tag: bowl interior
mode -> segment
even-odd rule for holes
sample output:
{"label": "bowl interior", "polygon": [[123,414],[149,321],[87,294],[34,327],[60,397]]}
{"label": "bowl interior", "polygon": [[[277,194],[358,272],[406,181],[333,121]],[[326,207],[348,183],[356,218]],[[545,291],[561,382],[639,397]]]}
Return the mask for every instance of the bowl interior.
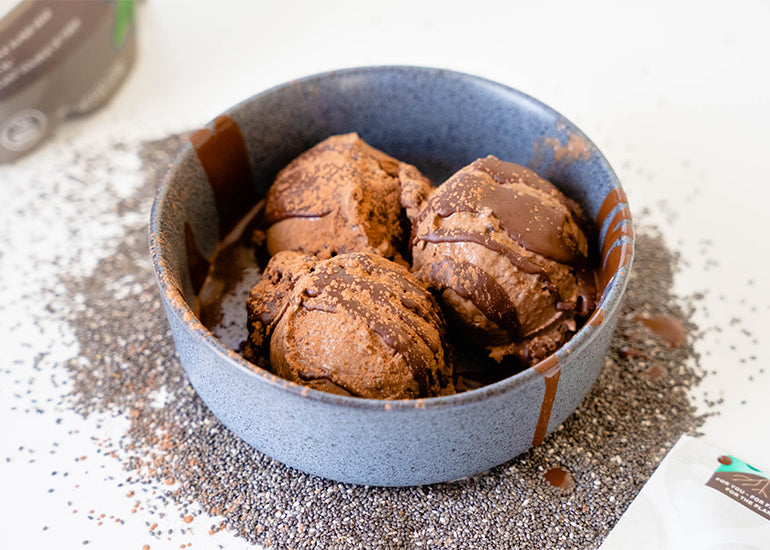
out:
{"label": "bowl interior", "polygon": [[[330,135],[355,132],[373,146],[418,167],[436,184],[477,158],[489,155],[530,167],[580,203],[587,217],[595,221],[601,258],[598,281],[602,296],[593,318],[562,348],[565,352],[589,340],[602,319],[616,309],[626,286],[633,248],[633,231],[625,196],[608,162],[579,129],[551,108],[518,91],[484,79],[450,71],[413,67],[375,67],[331,72],[288,83],[259,94],[239,104],[194,134],[175,162],[159,190],[151,221],[151,244],[160,286],[178,291],[182,299],[168,301],[181,317],[194,315],[204,277],[220,243],[246,213],[263,198],[274,177],[290,160]],[[226,347],[235,349],[235,341]]]}

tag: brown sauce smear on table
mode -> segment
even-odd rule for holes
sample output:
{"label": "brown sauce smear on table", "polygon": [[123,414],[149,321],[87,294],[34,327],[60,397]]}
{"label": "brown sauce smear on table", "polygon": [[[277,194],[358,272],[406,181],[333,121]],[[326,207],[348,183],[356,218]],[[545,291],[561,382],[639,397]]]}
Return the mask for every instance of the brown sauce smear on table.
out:
{"label": "brown sauce smear on table", "polygon": [[668,372],[665,367],[656,364],[651,366],[641,373],[641,377],[647,380],[652,381],[660,379],[666,376]]}
{"label": "brown sauce smear on table", "polygon": [[639,322],[664,341],[673,347],[683,344],[686,340],[687,332],[680,319],[672,316],[661,315],[652,317],[633,316],[634,321]]}
{"label": "brown sauce smear on table", "polygon": [[561,490],[565,492],[571,490],[574,486],[574,480],[571,473],[562,467],[558,466],[551,468],[543,473],[543,477],[548,484],[553,487]]}

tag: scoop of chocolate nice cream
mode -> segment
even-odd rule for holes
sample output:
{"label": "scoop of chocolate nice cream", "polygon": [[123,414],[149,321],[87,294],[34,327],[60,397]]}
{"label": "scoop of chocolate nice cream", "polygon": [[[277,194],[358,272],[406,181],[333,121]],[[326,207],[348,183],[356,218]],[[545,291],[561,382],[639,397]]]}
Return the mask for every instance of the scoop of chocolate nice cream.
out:
{"label": "scoop of chocolate nice cream", "polygon": [[284,378],[322,391],[368,398],[403,399],[444,395],[454,393],[451,368],[448,364],[444,344],[444,324],[438,304],[423,283],[401,266],[374,254],[351,253],[324,260],[294,252],[280,252],[271,259],[259,283],[252,289],[247,304],[249,320],[249,339],[244,350],[244,357],[260,365],[260,358],[269,354],[269,370]]}
{"label": "scoop of chocolate nice cream", "polygon": [[586,235],[579,225],[579,208],[553,185],[526,168],[490,157],[478,160],[462,169],[440,186],[422,207],[413,231],[413,269],[430,285],[440,291],[442,299],[456,321],[469,327],[478,342],[487,348],[491,357],[499,361],[508,356],[525,366],[534,364],[556,350],[574,333],[580,320],[594,309],[595,294],[592,271],[588,270],[588,245]]}
{"label": "scoop of chocolate nice cream", "polygon": [[354,133],[331,137],[300,155],[278,174],[266,197],[265,219],[269,227],[267,233],[267,248],[271,255],[283,250],[295,250],[325,258],[344,253],[357,251],[372,252],[388,258],[400,258],[399,249],[405,239],[407,216],[413,216],[430,189],[430,182],[413,166],[403,163],[368,145]]}

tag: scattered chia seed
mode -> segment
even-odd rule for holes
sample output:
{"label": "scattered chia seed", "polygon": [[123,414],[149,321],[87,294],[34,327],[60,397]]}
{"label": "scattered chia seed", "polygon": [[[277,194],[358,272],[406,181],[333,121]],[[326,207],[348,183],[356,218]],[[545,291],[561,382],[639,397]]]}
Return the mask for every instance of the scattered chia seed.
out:
{"label": "scattered chia seed", "polygon": [[[154,515],[158,507],[175,505],[186,523],[204,520],[212,535],[225,528],[251,542],[272,548],[594,548],[599,545],[681,434],[697,435],[705,416],[697,414],[688,392],[702,380],[693,341],[702,335],[690,320],[699,296],[682,301],[671,290],[679,257],[669,251],[660,233],[652,227],[638,227],[634,268],[615,337],[599,379],[580,408],[541,445],[492,470],[457,482],[410,488],[377,488],[342,484],[307,475],[276,462],[239,440],[210,413],[188,382],[177,359],[148,256],[146,225],[130,227],[114,255],[101,261],[91,276],[62,279],[73,305],[68,319],[80,343],[80,355],[66,365],[73,379],[72,404],[84,416],[101,410],[128,418],[129,429],[119,440],[100,440],[105,455],[121,460],[136,490],[151,491],[158,505],[145,510]],[[141,152],[147,177],[144,187],[117,205],[118,212],[145,212],[161,176],[186,137],[176,136],[146,145]],[[685,343],[671,347],[638,319],[663,315],[681,321],[688,335]],[[561,491],[546,480],[548,472],[557,472],[570,482]],[[173,532],[153,522],[148,529],[149,538]]]}

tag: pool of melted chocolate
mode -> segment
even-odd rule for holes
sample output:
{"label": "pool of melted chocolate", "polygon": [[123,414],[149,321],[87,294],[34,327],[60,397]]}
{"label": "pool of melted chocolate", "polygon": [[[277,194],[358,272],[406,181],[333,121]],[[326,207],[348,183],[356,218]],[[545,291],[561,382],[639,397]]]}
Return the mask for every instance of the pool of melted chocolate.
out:
{"label": "pool of melted chocolate", "polygon": [[237,352],[248,335],[246,301],[252,287],[258,282],[262,272],[269,259],[263,243],[264,239],[263,222],[264,200],[256,204],[236,225],[220,244],[208,266],[208,272],[198,295],[199,317],[203,324],[230,349]]}

